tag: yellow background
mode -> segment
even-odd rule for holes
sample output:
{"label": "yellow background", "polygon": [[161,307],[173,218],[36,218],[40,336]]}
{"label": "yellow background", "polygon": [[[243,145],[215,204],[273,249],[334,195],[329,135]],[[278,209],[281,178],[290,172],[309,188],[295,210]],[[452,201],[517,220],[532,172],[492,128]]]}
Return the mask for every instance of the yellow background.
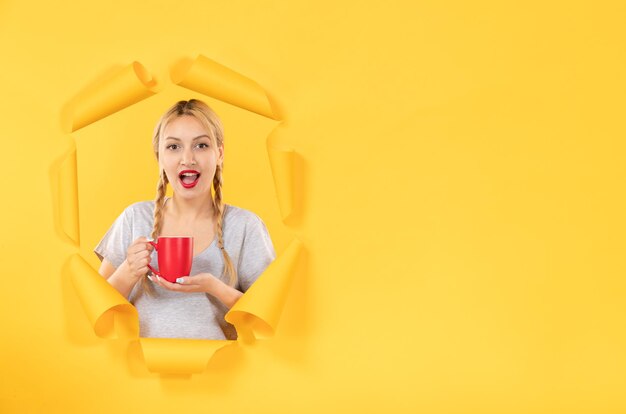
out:
{"label": "yellow background", "polygon": [[[0,6],[0,115],[2,199],[0,258],[3,285],[0,295],[0,412],[342,412],[517,413],[540,412],[626,412],[626,338],[624,332],[624,185],[625,7],[622,2],[408,2],[400,3],[252,1],[233,3],[209,1],[147,2],[130,5],[125,2],[2,2]],[[299,275],[275,337],[212,362],[207,372],[188,378],[150,376],[127,357],[126,343],[96,339],[62,269],[76,248],[58,236],[53,211],[53,165],[70,150],[72,138],[60,129],[61,108],[74,94],[112,69],[138,60],[163,82],[174,60],[200,53],[255,80],[273,94],[285,109],[286,137],[301,157],[300,199],[303,217],[287,231],[281,225],[270,179],[262,174],[260,187],[252,184],[250,171],[229,171],[235,193],[225,199],[254,209],[251,199],[264,198],[259,214],[267,220],[278,250],[286,248],[290,232],[303,239],[307,252],[306,270]],[[155,170],[137,173],[140,165],[153,166],[149,152],[142,152],[138,164],[126,155],[109,170],[119,181],[129,167],[142,188],[105,202],[107,214],[132,199],[152,198]],[[81,247],[85,252],[109,222],[110,216],[99,220]],[[97,206],[97,190],[83,181],[81,201]],[[261,131],[258,146],[273,123],[243,114]],[[150,126],[127,126],[126,134],[152,134]],[[86,138],[77,145],[85,154],[98,148]],[[262,171],[266,154],[252,160]],[[114,158],[113,147],[103,146],[103,154]],[[262,188],[268,195],[245,193]]]}

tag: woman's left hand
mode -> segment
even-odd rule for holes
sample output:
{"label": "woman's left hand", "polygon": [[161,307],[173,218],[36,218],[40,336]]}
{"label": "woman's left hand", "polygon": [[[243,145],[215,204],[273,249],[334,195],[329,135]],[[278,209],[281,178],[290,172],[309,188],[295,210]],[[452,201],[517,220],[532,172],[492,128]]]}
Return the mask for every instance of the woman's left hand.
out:
{"label": "woman's left hand", "polygon": [[153,282],[168,290],[191,293],[192,292],[201,292],[210,294],[220,300],[226,307],[231,308],[244,293],[228,285],[210,273],[201,273],[192,276],[188,276],[177,278],[177,283],[172,283],[155,275],[150,278]]}
{"label": "woman's left hand", "polygon": [[152,280],[157,284],[164,288],[174,291],[187,292],[202,292],[214,295],[219,286],[222,282],[213,275],[209,273],[202,273],[191,276],[188,276],[177,278],[177,283],[172,283],[161,277],[152,276]]}

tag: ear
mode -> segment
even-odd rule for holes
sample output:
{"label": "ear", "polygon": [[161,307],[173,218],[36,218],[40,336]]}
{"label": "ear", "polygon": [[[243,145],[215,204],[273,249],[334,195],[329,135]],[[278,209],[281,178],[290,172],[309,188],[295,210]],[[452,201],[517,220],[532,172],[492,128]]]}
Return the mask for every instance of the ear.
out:
{"label": "ear", "polygon": [[222,144],[222,145],[218,147],[218,158],[217,162],[220,166],[223,162],[224,156],[224,144]]}

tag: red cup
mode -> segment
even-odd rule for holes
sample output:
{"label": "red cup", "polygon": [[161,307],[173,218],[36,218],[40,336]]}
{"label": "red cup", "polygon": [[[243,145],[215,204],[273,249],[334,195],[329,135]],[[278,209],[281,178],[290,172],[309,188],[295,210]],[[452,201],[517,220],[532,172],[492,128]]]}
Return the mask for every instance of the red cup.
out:
{"label": "red cup", "polygon": [[193,237],[158,237],[157,243],[151,242],[157,252],[159,271],[157,271],[149,265],[148,266],[153,273],[163,278],[172,283],[176,283],[176,278],[184,276],[188,276],[191,270],[193,258]]}

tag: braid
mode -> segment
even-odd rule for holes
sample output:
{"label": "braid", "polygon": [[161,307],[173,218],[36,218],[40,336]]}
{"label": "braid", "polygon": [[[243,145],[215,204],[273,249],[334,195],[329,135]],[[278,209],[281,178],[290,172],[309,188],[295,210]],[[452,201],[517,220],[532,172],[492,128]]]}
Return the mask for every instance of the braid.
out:
{"label": "braid", "polygon": [[223,234],[224,205],[222,199],[222,166],[217,165],[213,181],[213,185],[215,193],[214,202],[215,213],[217,222],[216,226],[218,241],[218,245],[222,253],[224,260],[224,274],[229,276],[229,284],[231,287],[235,287],[237,283],[237,275],[233,263],[224,247]]}
{"label": "braid", "polygon": [[[156,240],[160,234],[163,225],[164,203],[168,181],[167,177],[163,171],[161,171],[161,175],[157,187],[157,195],[155,199],[155,204],[153,216],[154,216],[154,223],[152,232],[150,236],[152,240]],[[156,291],[151,283],[148,283],[147,278],[142,278],[141,285],[144,291],[148,292],[152,296],[156,296]]]}
{"label": "braid", "polygon": [[168,181],[167,177],[163,171],[161,171],[161,176],[157,186],[157,195],[155,201],[155,207],[153,215],[154,219],[154,223],[153,228],[151,235],[151,239],[156,239],[160,235],[163,223],[164,203]]}

